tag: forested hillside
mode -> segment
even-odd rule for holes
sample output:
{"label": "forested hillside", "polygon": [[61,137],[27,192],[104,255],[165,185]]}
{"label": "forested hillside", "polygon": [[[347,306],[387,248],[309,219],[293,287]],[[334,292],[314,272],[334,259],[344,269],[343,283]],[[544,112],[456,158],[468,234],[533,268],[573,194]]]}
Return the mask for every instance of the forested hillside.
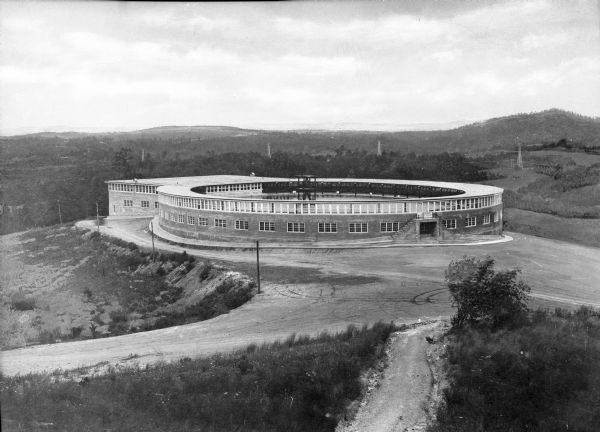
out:
{"label": "forested hillside", "polygon": [[80,219],[95,215],[97,203],[101,215],[107,215],[108,201],[107,187],[104,182],[109,179],[128,178],[141,178],[225,174],[248,175],[253,172],[259,176],[287,177],[307,172],[324,177],[353,177],[423,179],[455,181],[475,181],[486,179],[487,175],[479,164],[459,154],[422,155],[393,153],[386,153],[380,157],[364,152],[339,150],[337,154],[329,156],[300,153],[274,153],[271,158],[254,152],[199,155],[183,158],[165,156],[157,159],[145,155],[144,161],[129,148],[122,148],[117,151],[109,150],[72,153],[67,157],[51,158],[45,163],[34,154],[32,158],[4,164],[2,176],[4,210],[2,217],[1,233],[7,233],[33,227]]}
{"label": "forested hillside", "polygon": [[[517,137],[526,149],[556,148],[600,154],[600,120],[556,110],[537,113],[509,116],[445,131],[415,132],[321,131],[259,131],[217,126],[161,127],[132,132],[96,134],[74,133],[44,133],[0,138],[0,185],[1,233],[73,220],[95,215],[97,202],[100,214],[106,214],[108,204],[105,180],[119,178],[228,174],[250,174],[287,177],[304,171],[320,176],[422,179],[473,182],[487,179],[484,168],[492,168],[480,154],[492,150],[514,150]],[[384,157],[375,156],[378,140],[382,145]],[[266,157],[268,144],[274,157]],[[479,157],[470,160],[465,154]]]}
{"label": "forested hillside", "polygon": [[537,113],[521,114],[493,119],[449,130],[392,132],[301,130],[279,131],[251,130],[220,126],[168,126],[129,132],[84,134],[75,132],[57,133],[46,132],[35,134],[0,138],[0,152],[10,158],[18,157],[28,159],[35,156],[47,158],[69,158],[75,153],[85,152],[92,156],[96,151],[115,150],[126,146],[137,152],[144,150],[155,158],[177,158],[206,153],[251,152],[266,153],[268,143],[273,151],[318,153],[323,152],[333,152],[341,147],[350,150],[365,150],[370,153],[376,152],[378,140],[385,150],[407,153],[478,152],[494,149],[515,149],[517,140],[525,146],[537,146],[549,143],[555,143],[562,139],[570,145],[600,151],[600,119],[587,117],[555,109]]}

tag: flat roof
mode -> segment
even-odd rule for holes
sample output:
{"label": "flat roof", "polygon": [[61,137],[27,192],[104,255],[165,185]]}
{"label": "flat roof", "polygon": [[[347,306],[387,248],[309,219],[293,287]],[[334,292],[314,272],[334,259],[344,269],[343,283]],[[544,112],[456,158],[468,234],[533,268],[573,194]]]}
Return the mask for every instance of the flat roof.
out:
{"label": "flat roof", "polygon": [[295,178],[286,179],[282,178],[278,178],[251,176],[229,175],[210,175],[208,176],[171,177],[165,178],[150,178],[138,179],[116,180],[108,180],[104,183],[134,184],[158,186],[163,186],[167,185],[191,187],[216,185],[223,184],[248,183],[260,183],[264,181],[295,181]]}
{"label": "flat roof", "polygon": [[[185,197],[198,197],[207,196],[191,191],[192,187],[245,183],[279,182],[286,181],[298,181],[295,177],[285,178],[231,175],[210,175],[208,176],[176,177],[145,179],[117,180],[109,180],[105,183],[115,183],[160,186],[157,192],[173,195],[177,195]],[[493,186],[470,183],[442,182],[435,181],[419,180],[375,179],[331,178],[319,178],[319,181],[330,182],[359,183],[377,183],[422,186],[444,188],[460,190],[464,194],[435,197],[411,198],[424,200],[429,199],[454,198],[458,197],[487,195],[501,193],[503,189]],[[223,196],[224,199],[231,199],[233,196]],[[220,195],[214,194],[208,195],[213,198]],[[235,197],[235,199],[245,199],[242,197]],[[247,198],[256,200],[258,198]]]}

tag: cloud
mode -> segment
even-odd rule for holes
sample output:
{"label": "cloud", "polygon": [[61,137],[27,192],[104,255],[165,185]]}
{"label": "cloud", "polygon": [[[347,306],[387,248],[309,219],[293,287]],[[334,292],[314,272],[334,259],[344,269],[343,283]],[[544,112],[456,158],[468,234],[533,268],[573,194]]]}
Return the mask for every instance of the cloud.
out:
{"label": "cloud", "polygon": [[562,3],[539,0],[492,2],[436,14],[380,3],[202,4],[168,4],[42,3],[33,8],[11,3],[2,6],[0,56],[1,124],[21,127],[38,124],[122,124],[207,123],[240,124],[255,121],[274,123],[345,121],[369,123],[395,123],[444,122],[544,107],[559,106],[596,115],[600,114],[597,6],[589,1]]}

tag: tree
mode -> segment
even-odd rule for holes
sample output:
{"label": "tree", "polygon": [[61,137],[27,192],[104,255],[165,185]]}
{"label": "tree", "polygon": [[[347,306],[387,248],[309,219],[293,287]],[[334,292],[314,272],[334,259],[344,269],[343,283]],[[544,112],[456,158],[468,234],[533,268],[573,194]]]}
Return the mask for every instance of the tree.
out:
{"label": "tree", "polygon": [[457,313],[452,318],[452,326],[461,327],[466,324],[481,323],[491,327],[496,328],[511,322],[522,316],[528,310],[526,303],[530,287],[522,281],[517,281],[518,269],[496,272],[494,268],[495,261],[489,256],[484,259],[465,256],[461,259],[450,263],[445,274],[446,279],[451,295],[453,306],[457,307]]}
{"label": "tree", "polygon": [[113,166],[114,170],[118,172],[123,178],[130,178],[133,170],[131,165],[132,155],[132,150],[129,148],[122,148],[117,152],[115,154],[113,160]]}

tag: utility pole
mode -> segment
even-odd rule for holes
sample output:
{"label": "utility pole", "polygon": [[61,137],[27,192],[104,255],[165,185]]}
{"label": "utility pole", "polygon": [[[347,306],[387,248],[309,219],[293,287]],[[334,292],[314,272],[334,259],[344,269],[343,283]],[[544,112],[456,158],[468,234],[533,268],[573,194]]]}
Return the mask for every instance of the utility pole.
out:
{"label": "utility pole", "polygon": [[100,228],[99,219],[99,214],[98,203],[96,200],[96,211],[97,227],[97,231],[99,235],[100,231],[99,226]]}
{"label": "utility pole", "polygon": [[154,236],[153,227],[153,223],[151,220],[150,224],[152,243],[152,258],[154,262],[155,260],[155,253]]}
{"label": "utility pole", "polygon": [[257,239],[256,244],[256,258],[257,286],[258,293],[259,295],[261,291],[260,274],[259,254],[259,242]]}
{"label": "utility pole", "polygon": [[61,226],[63,222],[62,221],[62,215],[61,211],[60,202],[61,201],[57,200],[58,207],[59,219]]}

